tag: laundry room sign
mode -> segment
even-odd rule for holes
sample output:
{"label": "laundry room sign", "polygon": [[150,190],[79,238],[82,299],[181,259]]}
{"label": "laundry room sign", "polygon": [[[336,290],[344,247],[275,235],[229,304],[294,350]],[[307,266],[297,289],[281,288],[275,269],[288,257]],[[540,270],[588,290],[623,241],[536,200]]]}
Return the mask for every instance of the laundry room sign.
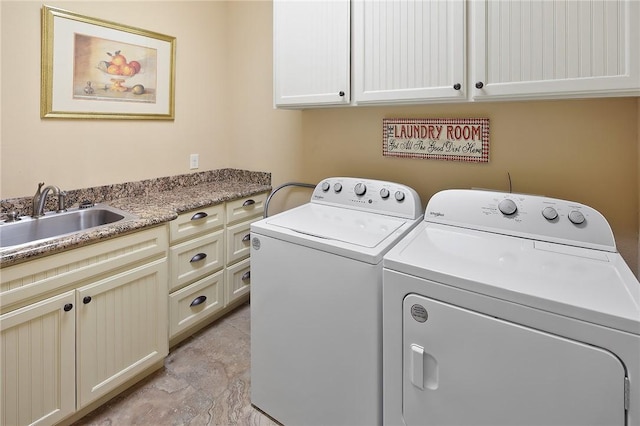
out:
{"label": "laundry room sign", "polygon": [[467,119],[383,119],[383,155],[396,157],[409,158],[433,159],[472,162],[489,162],[489,118],[469,118]]}

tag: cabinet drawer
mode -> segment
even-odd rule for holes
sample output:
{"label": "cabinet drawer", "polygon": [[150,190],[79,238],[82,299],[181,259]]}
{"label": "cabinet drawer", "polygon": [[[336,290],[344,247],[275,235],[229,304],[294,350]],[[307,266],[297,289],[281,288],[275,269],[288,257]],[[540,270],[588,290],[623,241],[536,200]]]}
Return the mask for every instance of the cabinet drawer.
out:
{"label": "cabinet drawer", "polygon": [[226,231],[227,235],[226,237],[227,255],[226,261],[228,265],[248,257],[250,253],[250,226],[253,221],[248,221],[228,227]]}
{"label": "cabinet drawer", "polygon": [[262,215],[264,210],[264,204],[267,197],[267,193],[261,193],[263,194],[258,194],[232,201],[226,203],[226,216],[227,223],[234,223]]}
{"label": "cabinet drawer", "polygon": [[219,231],[199,237],[171,247],[170,250],[170,259],[171,281],[170,290],[174,290],[202,277],[212,273],[224,266],[224,230]]}
{"label": "cabinet drawer", "polygon": [[213,206],[180,214],[176,220],[170,222],[170,241],[174,243],[204,232],[212,231],[224,225],[224,212],[225,214],[224,204]]}
{"label": "cabinet drawer", "polygon": [[225,278],[227,299],[227,303],[230,303],[249,292],[250,288],[250,259],[246,259],[227,268],[227,273]]}
{"label": "cabinet drawer", "polygon": [[223,283],[224,271],[219,271],[169,295],[170,323],[169,328],[170,338],[201,321],[210,315],[223,308]]}

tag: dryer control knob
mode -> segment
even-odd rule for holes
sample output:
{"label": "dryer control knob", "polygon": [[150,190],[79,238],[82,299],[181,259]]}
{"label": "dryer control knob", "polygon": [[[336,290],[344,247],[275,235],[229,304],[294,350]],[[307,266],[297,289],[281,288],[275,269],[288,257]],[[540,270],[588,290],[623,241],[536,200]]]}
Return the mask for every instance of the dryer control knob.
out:
{"label": "dryer control knob", "polygon": [[517,211],[517,207],[514,201],[510,199],[503,199],[498,205],[498,209],[505,215],[509,216],[515,214]]}
{"label": "dryer control knob", "polygon": [[341,183],[338,183],[334,184],[334,191],[337,193],[341,192],[342,188],[342,184]]}
{"label": "dryer control knob", "polygon": [[356,195],[361,196],[365,194],[366,192],[366,185],[363,183],[357,183],[354,189]]}
{"label": "dryer control knob", "polygon": [[399,202],[403,201],[405,199],[405,195],[404,192],[400,191],[396,191],[395,194],[395,199]]}
{"label": "dryer control knob", "polygon": [[571,222],[577,225],[579,225],[585,222],[585,218],[583,214],[579,211],[575,210],[569,213],[568,217]]}
{"label": "dryer control knob", "polygon": [[390,193],[388,189],[384,188],[383,187],[380,191],[380,194],[381,198],[386,199],[390,196]]}
{"label": "dryer control knob", "polygon": [[330,184],[327,182],[323,182],[321,187],[324,192],[327,192],[330,188]]}
{"label": "dryer control knob", "polygon": [[555,220],[558,216],[558,214],[556,210],[552,207],[545,207],[542,211],[542,216],[543,214],[544,218],[550,221]]}

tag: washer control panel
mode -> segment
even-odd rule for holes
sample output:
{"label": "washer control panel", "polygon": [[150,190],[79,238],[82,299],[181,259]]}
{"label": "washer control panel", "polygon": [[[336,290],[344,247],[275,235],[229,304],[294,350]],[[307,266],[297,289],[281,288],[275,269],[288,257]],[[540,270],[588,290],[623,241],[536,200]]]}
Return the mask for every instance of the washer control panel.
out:
{"label": "washer control panel", "polygon": [[325,179],[316,186],[312,195],[311,202],[350,208],[358,210],[400,217],[414,220],[419,218],[423,211],[420,197],[413,189],[405,185],[391,182],[367,179],[346,177],[335,177]]}
{"label": "washer control panel", "polygon": [[602,214],[590,207],[576,202],[533,195],[477,190],[446,190],[436,194],[430,199],[425,212],[425,221],[445,224],[550,242],[554,242],[588,248],[595,248],[610,251],[616,251],[615,240],[609,224]]}

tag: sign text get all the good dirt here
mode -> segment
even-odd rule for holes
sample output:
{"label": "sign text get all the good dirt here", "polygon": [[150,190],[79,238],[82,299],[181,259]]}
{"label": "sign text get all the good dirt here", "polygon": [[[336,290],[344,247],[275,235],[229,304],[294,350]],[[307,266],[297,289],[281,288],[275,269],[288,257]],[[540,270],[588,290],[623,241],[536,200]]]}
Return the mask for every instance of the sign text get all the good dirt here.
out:
{"label": "sign text get all the good dirt here", "polygon": [[468,119],[383,119],[383,155],[407,158],[435,159],[471,162],[489,162],[489,118],[470,118]]}

